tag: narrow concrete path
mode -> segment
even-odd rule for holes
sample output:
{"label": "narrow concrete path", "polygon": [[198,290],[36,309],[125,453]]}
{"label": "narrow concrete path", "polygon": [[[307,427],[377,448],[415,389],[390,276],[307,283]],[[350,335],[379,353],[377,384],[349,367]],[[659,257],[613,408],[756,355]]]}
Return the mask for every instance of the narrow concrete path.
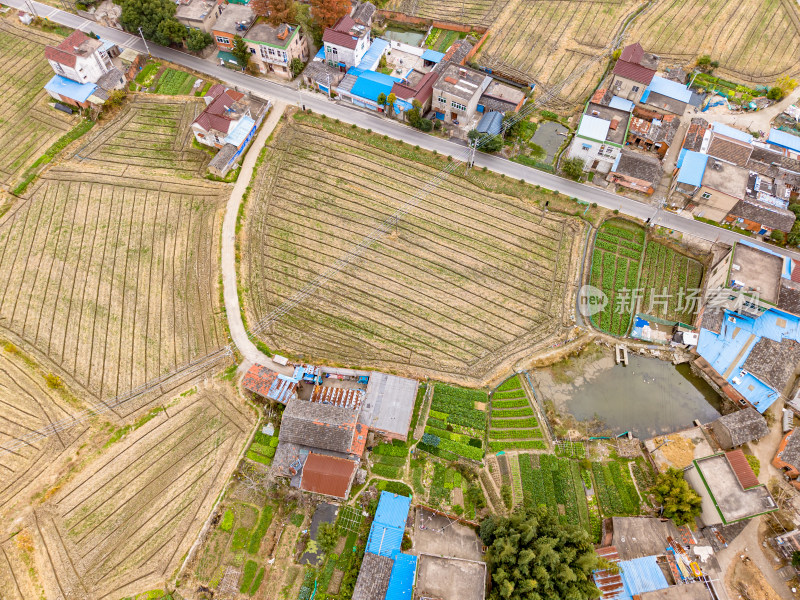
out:
{"label": "narrow concrete path", "polygon": [[286,104],[281,102],[273,102],[272,109],[257,135],[242,164],[239,176],[228,201],[223,224],[221,260],[225,307],[230,333],[233,343],[244,358],[242,368],[246,369],[253,363],[262,364],[280,373],[291,374],[292,368],[279,365],[258,349],[248,336],[242,319],[239,302],[236,263],[236,227],[238,215],[244,193],[251,182],[255,164],[268,138],[275,128],[286,108]]}

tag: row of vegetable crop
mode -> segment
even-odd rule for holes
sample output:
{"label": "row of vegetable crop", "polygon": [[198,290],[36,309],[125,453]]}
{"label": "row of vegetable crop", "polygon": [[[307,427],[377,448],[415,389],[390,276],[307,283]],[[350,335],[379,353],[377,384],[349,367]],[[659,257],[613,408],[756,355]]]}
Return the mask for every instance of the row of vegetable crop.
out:
{"label": "row of vegetable crop", "polygon": [[596,492],[604,515],[611,516],[635,515],[640,513],[638,495],[630,478],[623,469],[620,463],[615,461],[608,464],[596,463],[592,464]]}
{"label": "row of vegetable crop", "polygon": [[475,409],[475,402],[488,402],[487,393],[481,391],[455,387],[436,383],[431,408],[431,416],[445,422],[485,431],[485,421],[486,417],[483,411]]}
{"label": "row of vegetable crop", "polygon": [[489,438],[492,440],[504,440],[508,439],[515,440],[519,440],[542,439],[541,429],[536,428],[531,429],[491,429],[489,433]]}

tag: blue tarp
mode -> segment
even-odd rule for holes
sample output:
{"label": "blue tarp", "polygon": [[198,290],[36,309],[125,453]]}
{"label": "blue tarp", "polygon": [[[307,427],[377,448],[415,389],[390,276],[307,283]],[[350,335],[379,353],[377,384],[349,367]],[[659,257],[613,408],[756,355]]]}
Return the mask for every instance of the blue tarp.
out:
{"label": "blue tarp", "polygon": [[476,131],[480,133],[487,133],[491,135],[497,135],[501,133],[502,127],[503,116],[500,112],[492,111],[483,115],[476,127]]}
{"label": "blue tarp", "polygon": [[54,75],[48,83],[44,86],[46,91],[50,93],[59,95],[77,102],[85,102],[97,88],[96,84],[90,83],[82,84],[59,75]]}
{"label": "blue tarp", "polygon": [[[685,103],[690,103],[692,92],[682,84],[658,76],[654,76],[646,91],[647,97],[651,93],[657,93],[663,96],[681,101]],[[642,102],[646,101],[646,97],[642,97]]]}
{"label": "blue tarp", "polygon": [[244,143],[255,124],[255,122],[252,118],[245,115],[239,121],[232,131],[228,133],[224,140],[225,143],[234,145],[237,149]]}
{"label": "blue tarp", "polygon": [[359,98],[377,102],[378,96],[382,93],[388,96],[391,92],[392,87],[395,83],[403,80],[393,77],[372,71],[363,71],[353,86],[350,92],[351,95]]}
{"label": "blue tarp", "polygon": [[435,63],[439,63],[443,59],[445,55],[444,53],[428,49],[423,52],[422,57],[423,60]]}
{"label": "blue tarp", "polygon": [[389,42],[380,38],[376,38],[372,43],[369,49],[364,55],[358,65],[358,67],[364,70],[373,70],[377,68],[381,57],[386,49],[390,46]]}
{"label": "blue tarp", "polygon": [[785,148],[800,153],[800,136],[796,136],[780,130],[772,128],[768,137],[767,143],[783,148]]}
{"label": "blue tarp", "polygon": [[413,588],[415,577],[417,560],[416,556],[401,553],[397,552],[393,557],[394,561],[389,582],[387,591],[385,596],[385,600],[411,600],[413,593]]}
{"label": "blue tarp", "polygon": [[661,569],[658,564],[655,556],[648,556],[626,561],[621,561],[618,563],[621,570],[622,581],[626,591],[630,597],[657,590],[666,589],[669,585]]}
{"label": "blue tarp", "polygon": [[677,179],[678,182],[699,187],[701,186],[708,159],[708,155],[692,151],[682,152],[680,158],[680,168]]}

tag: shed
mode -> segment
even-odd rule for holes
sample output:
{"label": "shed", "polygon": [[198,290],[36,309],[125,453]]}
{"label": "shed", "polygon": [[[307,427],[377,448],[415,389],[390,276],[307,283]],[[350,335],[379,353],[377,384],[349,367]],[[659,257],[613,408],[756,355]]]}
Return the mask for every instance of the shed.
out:
{"label": "shed", "polygon": [[720,446],[725,449],[731,449],[759,439],[767,435],[769,431],[765,418],[754,408],[749,407],[721,417],[711,423],[711,428]]}
{"label": "shed", "polygon": [[492,136],[501,134],[502,128],[503,116],[500,112],[492,111],[483,115],[476,127],[476,131],[479,133],[492,135]]}
{"label": "shed", "polygon": [[681,150],[679,158],[677,182],[687,185],[699,188],[702,184],[708,160],[708,155],[693,151],[685,150]]}
{"label": "shed", "polygon": [[583,114],[576,136],[600,142],[605,142],[610,125],[610,121],[589,115]]}
{"label": "shed", "polygon": [[411,600],[412,596],[417,564],[417,557],[413,555],[400,553],[399,552],[394,555],[394,563],[391,574],[385,600]]}
{"label": "shed", "polygon": [[370,430],[380,434],[390,439],[406,440],[415,403],[418,384],[416,380],[401,377],[378,372],[371,372],[366,393],[366,398],[359,417],[359,422],[367,426]]}
{"label": "shed", "polygon": [[343,499],[347,497],[357,466],[355,461],[342,458],[318,454],[311,452],[308,457],[303,467],[300,488],[306,491],[317,493]]}
{"label": "shed", "polygon": [[352,596],[352,600],[381,600],[385,597],[388,587],[393,565],[393,561],[391,558],[367,552],[364,556],[361,567]]}
{"label": "shed", "polygon": [[773,146],[789,150],[796,153],[800,153],[800,136],[793,135],[778,129],[772,128],[766,142]]}
{"label": "shed", "polygon": [[422,60],[431,63],[436,64],[440,63],[443,59],[445,55],[444,53],[436,51],[430,49],[426,49],[422,55]]}

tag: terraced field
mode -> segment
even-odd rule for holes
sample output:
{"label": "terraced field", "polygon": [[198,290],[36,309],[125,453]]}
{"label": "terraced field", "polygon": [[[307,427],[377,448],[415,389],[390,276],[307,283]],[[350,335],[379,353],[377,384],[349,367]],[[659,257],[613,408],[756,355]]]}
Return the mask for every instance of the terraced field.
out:
{"label": "terraced field", "polygon": [[490,26],[500,13],[508,0],[389,0],[386,6],[386,10],[401,12],[413,16],[447,22],[486,27]]}
{"label": "terraced field", "polygon": [[4,149],[0,160],[0,185],[11,186],[25,169],[38,159],[55,141],[78,123],[80,117],[67,115],[48,106],[51,97],[42,89],[54,74],[44,55],[45,46],[60,43],[63,38],[20,24],[12,10],[8,16],[0,17],[0,115],[0,145]]}
{"label": "terraced field", "polygon": [[490,450],[495,452],[500,450],[521,449],[545,449],[546,445],[543,438],[540,426],[520,381],[519,375],[515,375],[497,388],[492,394],[491,401],[490,424],[488,436]]}
{"label": "terraced field", "polygon": [[129,593],[158,587],[175,572],[192,543],[224,483],[235,466],[238,453],[252,426],[252,415],[236,397],[232,387],[219,384],[205,388],[160,411],[153,411],[139,422],[139,427],[104,452],[42,508],[36,510],[32,529],[45,565],[40,574],[49,597],[62,597],[68,600],[83,598],[122,597]]}
{"label": "terraced field", "polygon": [[[58,367],[76,388],[97,399],[111,398],[220,349],[225,339],[224,325],[218,312],[218,235],[226,188],[201,179],[187,180],[142,173],[124,162],[125,127],[110,126],[112,134],[102,129],[89,144],[87,155],[103,159],[67,162],[44,173],[27,196],[0,220],[0,315],[3,329]],[[172,153],[159,149],[165,163],[196,170],[201,161],[182,145]],[[122,119],[145,124],[153,113],[150,102],[135,103]],[[119,148],[119,176],[105,157],[109,148]],[[172,147],[174,138],[185,139],[185,129],[172,128],[173,138],[164,134],[162,144]],[[133,165],[140,159],[135,155],[128,158]],[[121,416],[129,413],[127,408],[116,412]]]}
{"label": "terraced field", "polygon": [[[528,351],[561,330],[576,260],[576,246],[582,225],[573,219],[539,209],[527,202],[480,187],[480,180],[452,176],[399,220],[392,233],[375,243],[279,320],[263,336],[269,347],[311,359],[421,372],[424,368],[479,377],[503,361]],[[442,159],[383,138],[304,114],[275,134],[253,187],[246,224],[245,305],[251,328],[347,253],[414,196],[421,182],[433,178]]]}

